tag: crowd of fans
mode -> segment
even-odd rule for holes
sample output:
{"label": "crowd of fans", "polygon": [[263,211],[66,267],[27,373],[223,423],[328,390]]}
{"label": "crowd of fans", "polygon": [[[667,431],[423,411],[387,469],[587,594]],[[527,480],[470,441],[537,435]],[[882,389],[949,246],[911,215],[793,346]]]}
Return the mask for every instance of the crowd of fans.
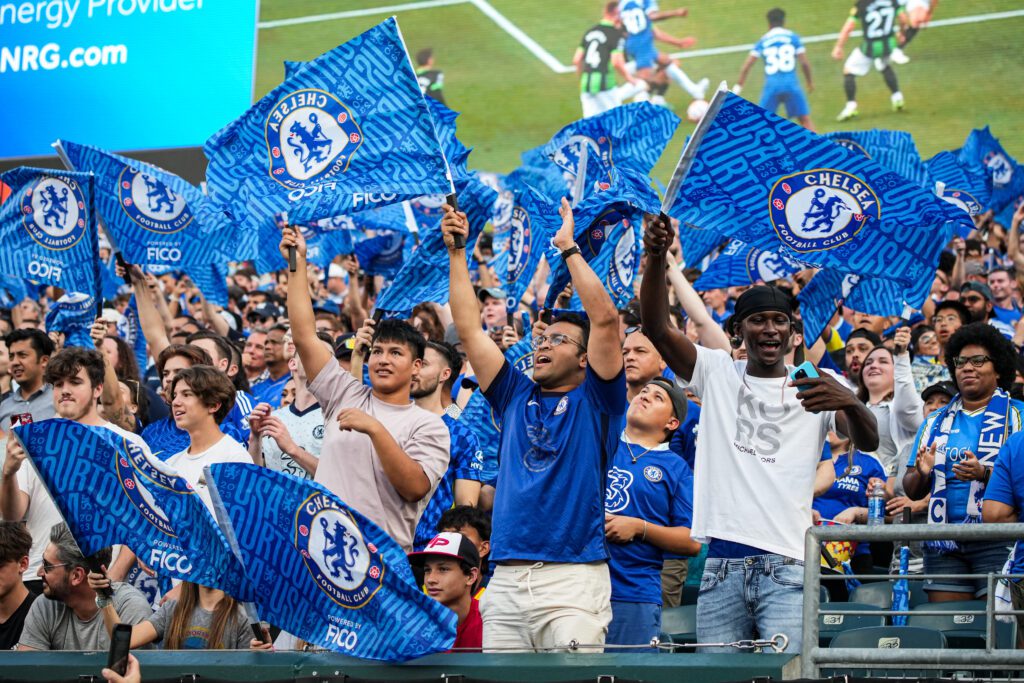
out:
{"label": "crowd of fans", "polygon": [[[805,339],[795,298],[813,272],[770,283],[697,293],[691,285],[700,271],[684,266],[674,224],[652,216],[644,223],[644,254],[633,303],[619,311],[575,245],[572,212],[563,199],[561,228],[553,238],[585,312],[543,316],[535,308],[547,286],[543,267],[518,306],[538,321],[528,330],[505,306],[506,295],[489,265],[490,241],[480,240],[469,263],[454,237],[469,233],[465,215],[446,207],[442,227],[450,256],[450,304],[421,303],[408,321],[369,318],[380,285],[349,255],[322,271],[306,263],[303,234],[286,226],[279,249],[297,251],[297,270],[259,276],[244,264],[232,264],[227,309],[212,305],[187,277],[130,269],[121,295],[109,302],[91,332],[97,350],[64,345],[62,335],[42,329],[45,312],[58,293],[47,289],[0,312],[0,428],[58,417],[112,430],[179,472],[212,508],[202,468],[212,463],[247,462],[319,482],[383,529],[406,550],[427,594],[458,613],[457,649],[562,649],[573,641],[592,650],[608,644],[642,647],[661,631],[661,609],[680,605],[684,584],[699,584],[697,639],[715,643],[786,633],[792,653],[800,648],[804,532],[813,523],[865,524],[872,488],[884,489],[887,515],[897,522],[909,507],[913,521],[949,524],[1016,521],[1024,511],[1024,457],[1020,432],[1024,390],[1020,229],[1024,208],[1004,227],[981,215],[973,239],[952,241],[937,267],[930,299],[910,320],[888,319],[840,308],[821,339]],[[106,648],[114,623],[133,623],[132,647],[195,648],[272,648],[253,637],[240,604],[220,590],[185,582],[159,591],[151,571],[124,545],[85,559],[17,440],[7,438],[0,496],[0,649],[93,650]],[[1005,542],[917,545],[911,571],[972,574],[1002,571],[1010,550]],[[484,395],[501,430],[498,464],[488,463],[477,430],[459,416],[476,391]],[[932,602],[984,596],[985,581],[946,579],[925,584]],[[148,346],[145,367],[118,332],[132,293]],[[890,563],[892,549],[861,544],[848,550],[854,572]],[[526,334],[533,339],[532,369],[521,372],[504,354]],[[278,650],[300,647],[302,641],[271,626]],[[793,368],[808,360],[818,372],[794,379]],[[1010,584],[1019,609],[1023,591]]]}

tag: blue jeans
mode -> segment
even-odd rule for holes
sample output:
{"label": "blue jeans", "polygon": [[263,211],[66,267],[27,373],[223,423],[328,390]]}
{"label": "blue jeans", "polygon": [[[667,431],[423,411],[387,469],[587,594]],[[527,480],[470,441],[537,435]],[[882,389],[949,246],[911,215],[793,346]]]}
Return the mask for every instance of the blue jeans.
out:
{"label": "blue jeans", "polygon": [[[773,554],[736,559],[708,558],[704,567],[697,606],[697,637],[699,642],[731,642],[748,639],[768,639],[780,632],[790,638],[786,653],[799,654],[802,638],[803,562]],[[701,653],[726,653],[741,652],[733,648],[700,648]]]}
{"label": "blue jeans", "polygon": [[[611,604],[612,610],[612,618],[606,639],[606,644],[629,645],[641,645],[649,643],[653,638],[659,635],[661,626],[661,606],[654,603],[641,603],[617,601],[612,600]],[[648,647],[641,647],[634,649],[617,649],[612,652],[636,652],[651,653],[656,652]]]}

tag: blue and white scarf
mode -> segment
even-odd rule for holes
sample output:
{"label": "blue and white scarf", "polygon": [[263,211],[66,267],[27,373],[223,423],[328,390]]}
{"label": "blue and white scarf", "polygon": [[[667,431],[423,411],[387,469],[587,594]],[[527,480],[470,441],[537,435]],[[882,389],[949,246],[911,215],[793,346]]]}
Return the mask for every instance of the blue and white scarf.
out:
{"label": "blue and white scarf", "polygon": [[[931,496],[928,509],[930,524],[946,524],[948,519],[946,476],[946,444],[956,418],[964,407],[959,393],[936,417],[931,428],[927,446],[936,445]],[[984,468],[991,468],[1002,444],[1009,435],[1021,427],[1011,419],[1011,404],[1009,395],[998,387],[984,410],[981,431],[982,438],[974,452]],[[971,482],[971,486],[964,523],[980,523],[982,499],[984,495],[985,482],[976,480]],[[959,549],[958,544],[952,541],[925,541],[925,547],[938,552],[950,552]]]}

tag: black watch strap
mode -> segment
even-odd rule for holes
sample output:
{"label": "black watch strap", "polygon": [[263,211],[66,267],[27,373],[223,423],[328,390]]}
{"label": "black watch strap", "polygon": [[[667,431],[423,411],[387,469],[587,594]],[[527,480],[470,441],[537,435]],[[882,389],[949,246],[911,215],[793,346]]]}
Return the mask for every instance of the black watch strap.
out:
{"label": "black watch strap", "polygon": [[572,247],[561,252],[561,257],[564,262],[570,257],[575,254],[581,254],[580,250],[578,246],[574,244]]}

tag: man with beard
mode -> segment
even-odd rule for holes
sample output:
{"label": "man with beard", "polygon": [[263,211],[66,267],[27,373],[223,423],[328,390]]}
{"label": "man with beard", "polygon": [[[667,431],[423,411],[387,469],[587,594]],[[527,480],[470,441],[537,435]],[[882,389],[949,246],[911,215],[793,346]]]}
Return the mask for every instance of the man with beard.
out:
{"label": "man with beard", "polygon": [[42,578],[44,599],[35,599],[28,613],[17,649],[21,651],[106,651],[109,647],[109,638],[100,610],[108,604],[114,605],[122,623],[134,625],[153,615],[152,608],[143,594],[128,584],[116,583],[112,585],[113,596],[109,598],[100,596],[89,586],[87,579],[91,560],[105,566],[111,563],[111,549],[105,549],[87,559],[83,556],[66,524],[61,522],[52,527],[38,574]]}
{"label": "man with beard", "polygon": [[993,294],[988,285],[978,282],[967,282],[962,285],[960,301],[967,307],[973,322],[985,322],[996,328],[1005,337],[1012,339],[1014,335],[1013,327],[999,319],[994,312]]}
{"label": "man with beard", "polygon": [[560,212],[563,223],[551,241],[566,265],[588,318],[573,314],[560,315],[549,325],[535,327],[533,379],[514,368],[491,337],[481,328],[478,301],[471,284],[464,246],[456,246],[455,237],[469,235],[467,216],[445,204],[442,230],[449,257],[450,303],[455,326],[484,395],[502,424],[498,486],[495,493],[492,561],[498,564],[481,604],[484,648],[564,648],[572,640],[601,648],[611,619],[611,592],[604,527],[604,480],[608,462],[617,445],[616,427],[625,412],[625,389],[618,314],[602,282],[586,262],[574,240],[574,218],[568,201],[563,198]]}
{"label": "man with beard", "polygon": [[457,407],[453,404],[446,410],[443,399],[448,379],[460,372],[462,364],[461,356],[452,345],[442,342],[429,341],[426,346],[422,365],[412,381],[411,394],[417,406],[440,417],[448,428],[451,441],[449,467],[423,512],[416,529],[413,548],[417,551],[422,550],[437,533],[437,524],[444,511],[455,505],[469,505],[474,506],[478,503],[483,471],[483,454],[475,435],[468,427],[457,419]]}
{"label": "man with beard", "polygon": [[[53,399],[56,416],[86,425],[109,429],[141,449],[150,458],[150,450],[142,438],[107,421],[97,411],[97,401],[102,392],[105,366],[100,352],[77,347],[67,347],[52,357],[47,365],[44,380],[53,387]],[[45,576],[38,573],[43,560],[43,554],[50,528],[61,521],[60,513],[34,468],[23,466],[27,455],[18,440],[12,438],[7,440],[7,454],[0,483],[0,516],[7,521],[24,521],[33,540],[29,569],[30,576],[40,575],[43,581],[26,581],[28,588],[38,594],[45,586]],[[121,545],[121,551],[109,572],[113,580],[119,580],[125,576],[135,560],[134,553]]]}
{"label": "man with beard", "polygon": [[846,375],[848,381],[852,386],[856,387],[864,360],[870,351],[881,344],[881,338],[875,333],[865,328],[859,328],[850,333],[844,348]]}
{"label": "man with beard", "polygon": [[[697,346],[670,323],[665,277],[644,277],[640,296],[643,327],[669,366],[702,401],[695,468],[692,540],[709,544],[697,611],[697,639],[702,642],[727,642],[784,633],[789,639],[789,652],[799,652],[802,626],[804,533],[809,525],[818,466],[827,434],[832,431],[850,435],[857,448],[874,451],[879,441],[875,418],[853,393],[828,373],[792,380],[784,359],[793,338],[793,297],[775,287],[754,286],[738,298],[732,322],[732,347],[746,346],[747,361],[734,361],[727,352]],[[644,236],[649,273],[665,272],[667,252],[675,236],[670,222],[657,218],[648,225]]]}

